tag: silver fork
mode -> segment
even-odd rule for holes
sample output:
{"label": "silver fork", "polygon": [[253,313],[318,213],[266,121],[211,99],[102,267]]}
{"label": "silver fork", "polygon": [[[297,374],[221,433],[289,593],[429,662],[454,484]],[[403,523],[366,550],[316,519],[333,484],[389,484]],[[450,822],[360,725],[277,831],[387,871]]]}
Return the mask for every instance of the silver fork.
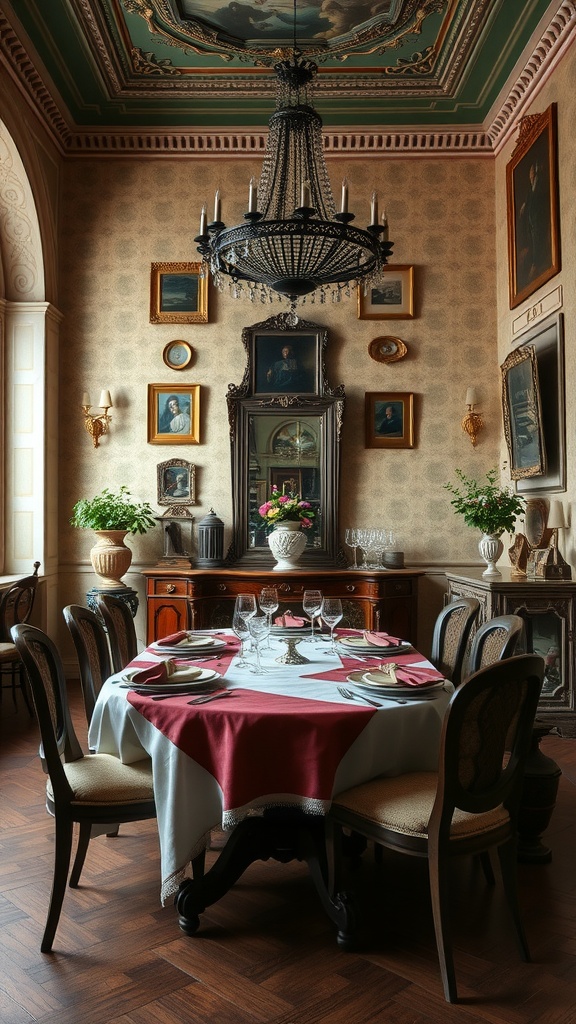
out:
{"label": "silver fork", "polygon": [[[370,705],[376,707],[382,707],[382,703],[374,701],[363,694],[357,694],[343,687],[338,687],[338,692],[346,699],[354,700],[358,697]],[[389,697],[385,697],[385,701],[391,701],[400,704],[407,704],[406,700],[399,698]]]}

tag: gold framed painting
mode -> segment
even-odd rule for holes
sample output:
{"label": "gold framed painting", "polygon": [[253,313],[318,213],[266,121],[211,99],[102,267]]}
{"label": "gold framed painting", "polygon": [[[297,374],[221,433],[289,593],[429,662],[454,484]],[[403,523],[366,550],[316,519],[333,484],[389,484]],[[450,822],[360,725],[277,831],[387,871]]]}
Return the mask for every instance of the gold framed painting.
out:
{"label": "gold framed painting", "polygon": [[414,318],[414,267],[410,265],[387,265],[382,270],[376,282],[369,286],[366,295],[363,285],[359,285],[357,290],[358,302],[358,318],[368,320],[403,319]]}
{"label": "gold framed painting", "polygon": [[546,468],[546,457],[543,437],[541,405],[538,372],[534,346],[524,346],[515,350],[508,355],[501,367],[502,381],[502,399],[504,430],[509,455],[510,475],[513,480],[543,475]]}
{"label": "gold framed painting", "polygon": [[406,392],[365,392],[365,448],[414,448],[414,394]]}
{"label": "gold framed painting", "polygon": [[541,114],[529,115],[521,119],[518,141],[506,169],[509,276],[509,308],[515,308],[560,271],[560,253],[557,152],[556,104],[552,104]]}
{"label": "gold framed painting", "polygon": [[204,323],[208,322],[208,291],[207,278],[200,273],[202,264],[198,262],[177,263],[173,262],[151,263],[150,304],[150,323],[179,324]]}
{"label": "gold framed painting", "polygon": [[164,445],[195,444],[200,443],[200,384],[176,386],[169,384],[148,384],[148,443]]}

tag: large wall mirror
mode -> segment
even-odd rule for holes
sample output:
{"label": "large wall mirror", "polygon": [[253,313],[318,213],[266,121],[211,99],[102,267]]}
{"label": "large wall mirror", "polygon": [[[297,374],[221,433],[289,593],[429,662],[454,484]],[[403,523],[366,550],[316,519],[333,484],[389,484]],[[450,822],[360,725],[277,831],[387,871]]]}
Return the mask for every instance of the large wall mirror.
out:
{"label": "large wall mirror", "polygon": [[334,566],[346,562],[338,543],[338,500],[340,436],[344,403],[343,385],[335,389],[329,387],[325,372],[326,331],[317,325],[282,314],[243,330],[242,339],[248,357],[243,382],[238,386],[231,385],[227,395],[230,425],[234,511],[233,538],[227,561],[263,567],[274,563],[267,541],[267,532],[258,510],[268,497],[274,484],[283,493],[297,493],[310,502],[317,513],[313,528],[307,532],[307,546],[300,560],[303,565]]}

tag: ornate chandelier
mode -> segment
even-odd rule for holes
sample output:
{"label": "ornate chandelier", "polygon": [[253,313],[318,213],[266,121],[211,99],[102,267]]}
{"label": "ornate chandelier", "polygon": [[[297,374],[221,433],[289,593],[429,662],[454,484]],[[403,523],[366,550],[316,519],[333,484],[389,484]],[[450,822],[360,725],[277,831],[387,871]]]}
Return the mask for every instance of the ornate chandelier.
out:
{"label": "ornate chandelier", "polygon": [[274,65],[278,81],[276,110],[270,119],[267,149],[258,186],[250,180],[248,208],[243,223],[228,229],[222,221],[220,192],[216,192],[213,221],[208,224],[206,206],[202,208],[199,234],[194,240],[203,259],[203,274],[210,270],[215,285],[222,290],[227,280],[232,295],[265,301],[284,296],[292,307],[318,289],[321,303],[330,295],[335,302],[351,292],[351,287],[363,282],[365,287],[375,278],[390,256],[394,244],[389,241],[386,213],[379,222],[377,193],[371,196],[371,224],[364,229],[353,226],[354,214],[348,212],[348,182],[342,181],[341,212],[337,212],[323,153],[322,121],[311,103],[311,83],[317,72],[317,64],[303,59],[294,42],[292,57]]}

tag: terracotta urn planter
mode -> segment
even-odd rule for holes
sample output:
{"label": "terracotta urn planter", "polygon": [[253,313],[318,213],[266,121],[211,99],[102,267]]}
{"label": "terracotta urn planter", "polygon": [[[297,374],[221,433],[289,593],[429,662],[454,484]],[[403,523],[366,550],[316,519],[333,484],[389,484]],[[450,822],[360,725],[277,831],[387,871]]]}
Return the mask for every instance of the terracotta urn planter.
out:
{"label": "terracotta urn planter", "polygon": [[116,589],[128,586],[120,579],[129,569],[132,559],[132,550],[124,544],[124,539],[129,531],[123,530],[96,530],[97,542],[91,549],[90,556],[94,571],[99,578],[99,586],[103,589]]}

